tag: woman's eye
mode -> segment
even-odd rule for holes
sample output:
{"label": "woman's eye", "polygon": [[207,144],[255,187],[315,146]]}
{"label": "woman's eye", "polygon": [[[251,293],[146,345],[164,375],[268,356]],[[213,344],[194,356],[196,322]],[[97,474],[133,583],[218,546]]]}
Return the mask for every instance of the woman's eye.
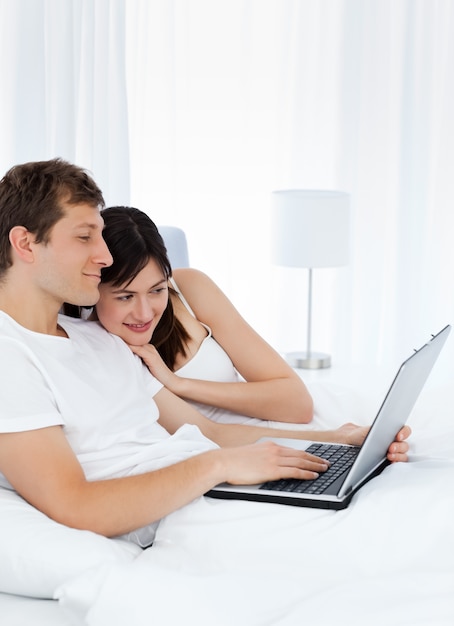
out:
{"label": "woman's eye", "polygon": [[79,236],[79,239],[85,242],[87,242],[92,238],[88,235],[86,236]]}

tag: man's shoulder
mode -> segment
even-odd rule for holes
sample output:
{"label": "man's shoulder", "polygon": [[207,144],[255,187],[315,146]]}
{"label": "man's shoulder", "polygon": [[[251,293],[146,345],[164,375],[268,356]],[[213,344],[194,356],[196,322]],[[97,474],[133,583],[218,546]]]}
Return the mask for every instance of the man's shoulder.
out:
{"label": "man's shoulder", "polygon": [[11,338],[20,337],[22,334],[27,332],[25,328],[24,328],[18,323],[9,315],[3,311],[0,310],[0,338],[6,339]]}
{"label": "man's shoulder", "polygon": [[104,328],[97,322],[85,320],[80,318],[76,318],[62,314],[59,314],[58,319],[58,323],[65,329],[76,329],[82,332],[90,332],[101,335],[105,332]]}
{"label": "man's shoulder", "polygon": [[98,321],[90,321],[63,315],[59,315],[58,322],[66,332],[71,340],[78,344],[88,344],[92,346],[95,351],[99,348],[108,350],[109,348],[128,354],[132,354],[129,348],[121,338],[105,330],[103,326]]}
{"label": "man's shoulder", "polygon": [[58,323],[66,332],[69,338],[76,341],[79,340],[94,341],[107,344],[120,342],[123,343],[119,338],[106,331],[100,323],[96,321],[89,321],[60,314],[58,318]]}

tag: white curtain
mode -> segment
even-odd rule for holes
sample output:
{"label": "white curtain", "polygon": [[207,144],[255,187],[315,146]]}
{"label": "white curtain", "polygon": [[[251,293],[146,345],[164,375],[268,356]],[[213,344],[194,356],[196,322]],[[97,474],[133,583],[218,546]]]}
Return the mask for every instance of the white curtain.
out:
{"label": "white curtain", "polygon": [[[448,0],[0,0],[3,141],[0,146],[2,170],[14,162],[60,154],[90,168],[104,189],[108,203],[130,203],[148,212],[157,224],[177,224],[187,231],[192,265],[206,271],[219,283],[250,323],[280,351],[304,349],[306,337],[306,272],[273,267],[270,261],[270,194],[273,189],[294,188],[340,189],[351,193],[351,261],[345,268],[314,270],[313,348],[331,353],[335,364],[395,364],[454,317],[453,269],[454,198],[454,2]],[[452,337],[438,367],[443,376],[452,378],[454,350]]]}
{"label": "white curtain", "polygon": [[1,121],[0,165],[2,174],[15,163],[61,157],[77,163],[90,170],[110,201],[128,202],[129,198],[129,150],[125,79],[124,0],[0,0],[0,65],[1,87],[0,107]]}

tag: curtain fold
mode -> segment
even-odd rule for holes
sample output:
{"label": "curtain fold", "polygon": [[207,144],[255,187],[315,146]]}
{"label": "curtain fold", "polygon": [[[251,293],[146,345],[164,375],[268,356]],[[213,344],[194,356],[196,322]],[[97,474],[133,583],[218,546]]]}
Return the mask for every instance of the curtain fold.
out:
{"label": "curtain fold", "polygon": [[[136,56],[133,70],[141,79],[141,91],[150,99],[145,108],[139,100],[130,101],[130,111],[150,133],[134,133],[147,168],[134,164],[132,200],[159,222],[180,224],[187,230],[194,264],[212,274],[253,324],[280,350],[304,349],[306,316],[306,272],[271,267],[268,252],[271,234],[268,216],[270,191],[281,188],[328,188],[350,191],[352,198],[352,258],[347,269],[314,271],[313,347],[333,353],[338,362],[393,363],[452,318],[454,310],[453,292],[448,286],[454,265],[453,254],[447,240],[453,233],[453,216],[448,207],[452,194],[453,140],[452,101],[454,62],[453,6],[449,0],[326,0],[209,2],[205,0],[168,3],[163,23],[160,4],[136,1],[135,8],[149,7],[147,18],[129,23],[129,42],[139,37],[148,72],[144,73]],[[166,25],[158,38],[152,36],[159,23]]]}
{"label": "curtain fold", "polygon": [[[340,189],[351,193],[351,260],[348,267],[314,271],[313,348],[331,353],[334,363],[394,364],[454,316],[453,268],[454,122],[454,5],[449,0],[183,0],[0,0],[0,67],[3,88],[0,102],[3,124],[0,160],[3,171],[15,162],[61,155],[91,169],[105,192],[108,203],[130,203],[146,211],[159,224],[174,224],[186,229],[192,264],[212,275],[252,325],[280,351],[304,349],[306,333],[306,272],[273,267],[268,256],[272,234],[269,219],[271,190],[286,188]],[[445,375],[453,376],[453,349],[447,343]]]}
{"label": "curtain fold", "polygon": [[0,111],[3,122],[1,138],[0,163],[3,172],[15,163],[59,157],[67,159],[91,170],[110,201],[129,201],[129,142],[125,69],[124,10],[123,0],[0,0],[0,74],[2,78],[2,96],[0,100]]}

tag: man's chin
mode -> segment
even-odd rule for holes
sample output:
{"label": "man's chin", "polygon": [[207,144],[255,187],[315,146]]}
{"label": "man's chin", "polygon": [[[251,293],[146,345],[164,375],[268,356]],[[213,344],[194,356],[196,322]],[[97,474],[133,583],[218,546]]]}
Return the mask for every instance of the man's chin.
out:
{"label": "man's chin", "polygon": [[91,309],[95,306],[96,302],[88,301],[92,303],[88,303],[87,304],[87,300],[80,301],[80,300],[76,301],[72,301],[66,300],[65,303],[71,305],[84,309]]}
{"label": "man's chin", "polygon": [[96,305],[100,297],[100,293],[97,289],[95,292],[87,293],[86,292],[78,296],[74,297],[70,300],[65,300],[70,304],[71,304],[85,308],[91,308]]}

